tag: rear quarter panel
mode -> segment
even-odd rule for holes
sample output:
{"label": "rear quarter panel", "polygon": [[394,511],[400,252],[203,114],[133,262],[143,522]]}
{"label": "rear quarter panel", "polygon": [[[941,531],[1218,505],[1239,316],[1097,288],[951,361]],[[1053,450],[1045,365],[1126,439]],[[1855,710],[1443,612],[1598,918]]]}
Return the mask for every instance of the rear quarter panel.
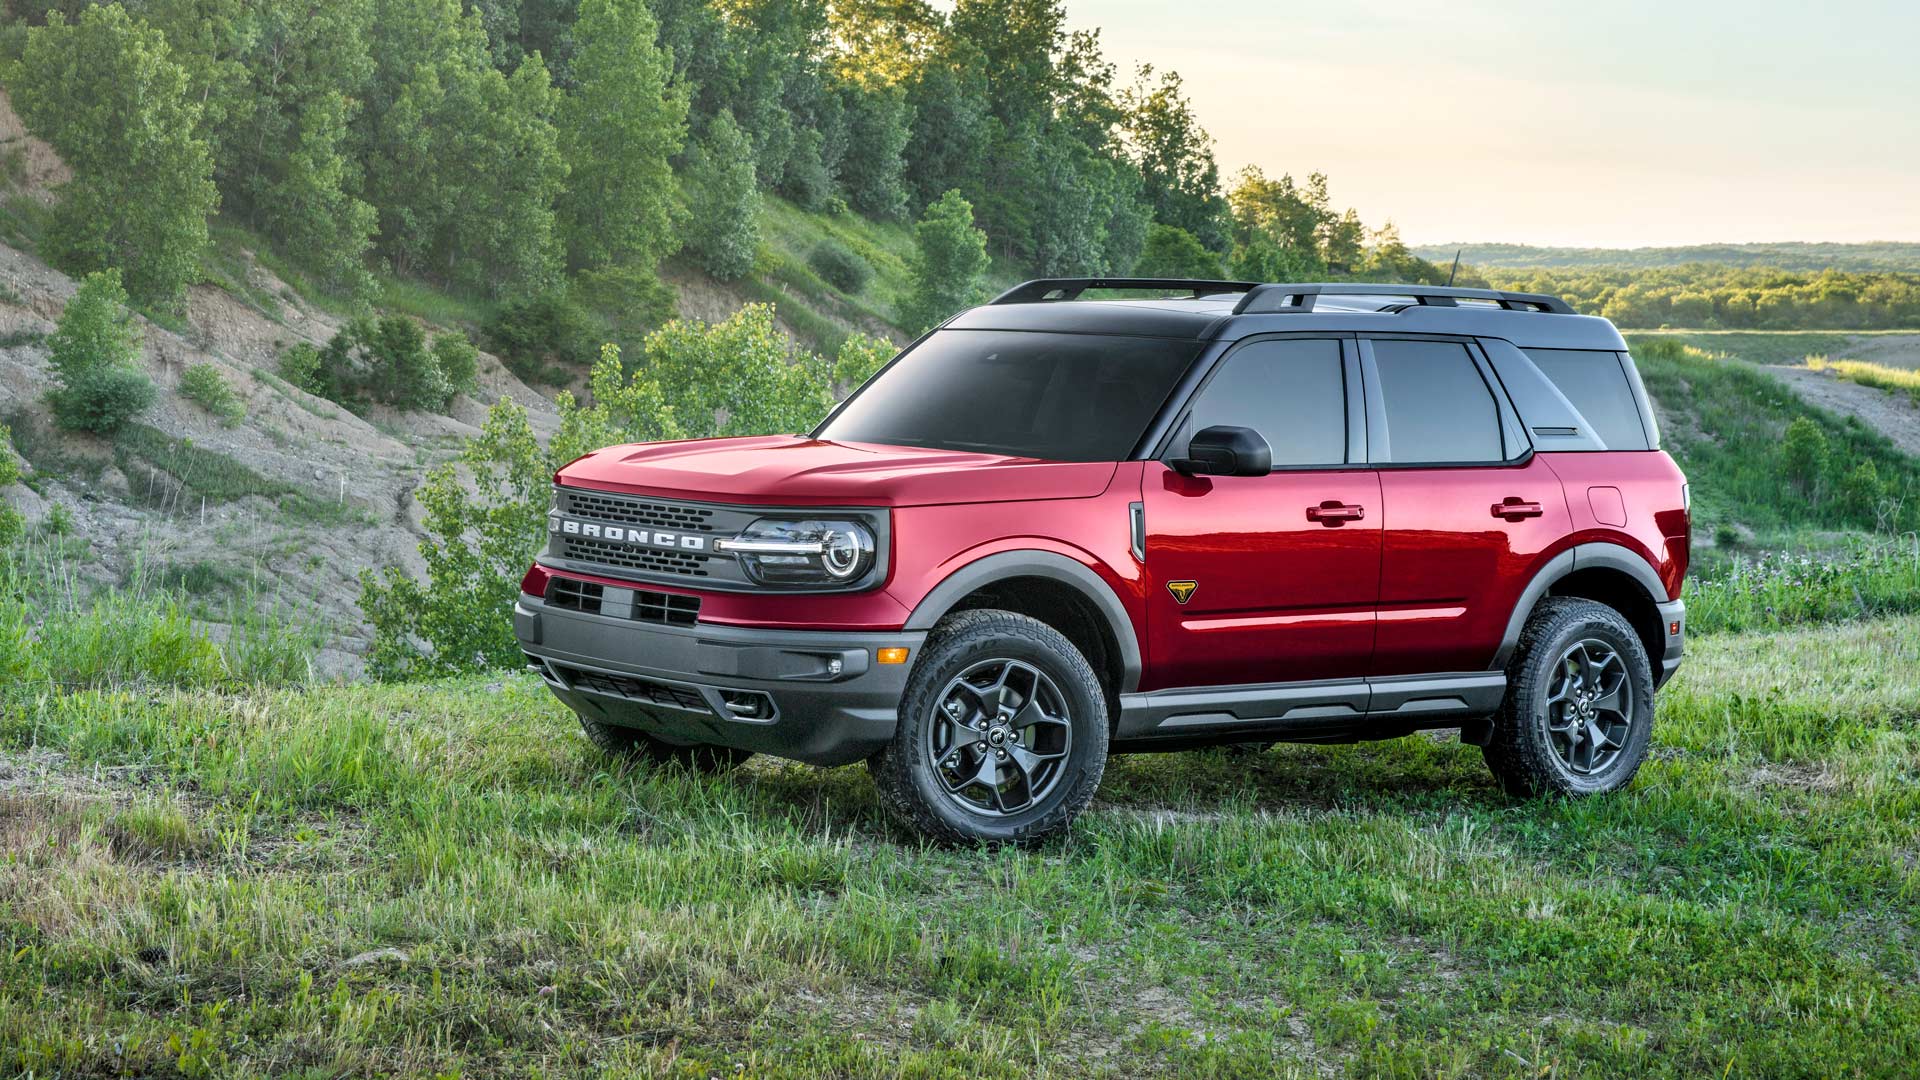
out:
{"label": "rear quarter panel", "polygon": [[1566,545],[1599,542],[1615,543],[1638,554],[1655,568],[1668,594],[1661,600],[1679,600],[1690,557],[1690,526],[1683,488],[1686,477],[1666,453],[1658,450],[1538,454],[1562,481],[1573,529]]}

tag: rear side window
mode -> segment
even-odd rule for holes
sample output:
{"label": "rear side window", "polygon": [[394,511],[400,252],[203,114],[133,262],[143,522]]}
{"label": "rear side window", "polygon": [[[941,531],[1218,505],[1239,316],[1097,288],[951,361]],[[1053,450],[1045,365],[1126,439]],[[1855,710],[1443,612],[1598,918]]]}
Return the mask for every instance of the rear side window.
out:
{"label": "rear side window", "polygon": [[1371,342],[1381,387],[1387,431],[1387,461],[1395,463],[1479,463],[1505,461],[1501,424],[1495,400],[1467,349],[1459,343],[1382,339]]}
{"label": "rear side window", "polygon": [[1346,398],[1340,344],[1334,340],[1275,339],[1249,343],[1230,353],[1194,402],[1188,422],[1176,444],[1182,452],[1194,432],[1216,425],[1247,427],[1261,434],[1271,446],[1274,468],[1340,464],[1346,462]]}
{"label": "rear side window", "polygon": [[1620,355],[1610,351],[1526,349],[1525,353],[1587,420],[1596,436],[1608,450],[1649,450],[1653,444],[1644,426],[1637,401]]}

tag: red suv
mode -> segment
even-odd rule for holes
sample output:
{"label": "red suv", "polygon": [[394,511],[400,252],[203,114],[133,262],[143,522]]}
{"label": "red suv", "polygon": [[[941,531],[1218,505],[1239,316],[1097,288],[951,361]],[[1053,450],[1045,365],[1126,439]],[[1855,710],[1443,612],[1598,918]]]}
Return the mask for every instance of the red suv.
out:
{"label": "red suv", "polygon": [[[1031,841],[1062,829],[1091,800],[1109,753],[1280,741],[1341,742],[1457,727],[1514,794],[1607,792],[1628,783],[1648,751],[1656,689],[1680,662],[1689,538],[1688,486],[1660,444],[1652,408],[1616,328],[1553,297],[1448,287],[1055,278],[1028,283],[954,318],[905,350],[809,434],[607,447],[557,474],[546,550],[524,579],[513,622],[529,660],[604,749],[720,769],[758,752],[829,766],[866,759],[886,807],[923,833],[955,841]],[[1082,299],[1093,290],[1161,293],[1153,298]]]}

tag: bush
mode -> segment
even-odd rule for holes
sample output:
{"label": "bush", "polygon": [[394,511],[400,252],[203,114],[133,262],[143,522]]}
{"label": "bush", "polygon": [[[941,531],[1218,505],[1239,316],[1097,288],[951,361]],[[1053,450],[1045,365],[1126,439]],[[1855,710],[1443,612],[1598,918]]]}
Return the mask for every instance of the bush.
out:
{"label": "bush", "polygon": [[62,427],[102,435],[112,435],[152,403],[156,394],[152,381],[142,372],[130,368],[114,367],[85,373],[53,391],[48,397],[56,418]]}
{"label": "bush", "polygon": [[277,363],[278,372],[288,383],[307,393],[324,396],[325,382],[322,376],[322,354],[319,348],[309,343],[299,342],[282,351]]}
{"label": "bush", "polygon": [[864,290],[873,277],[873,269],[864,259],[840,242],[829,239],[817,246],[809,256],[809,265],[824,279],[843,292],[856,294]]}
{"label": "bush", "polygon": [[178,383],[181,395],[197,403],[230,426],[245,416],[246,409],[237,394],[212,364],[196,363],[187,367]]}
{"label": "bush", "polygon": [[917,249],[910,261],[912,287],[900,314],[900,324],[917,335],[981,300],[984,276],[990,262],[986,249],[986,234],[974,226],[973,206],[954,189],[930,205],[915,228]]}
{"label": "bush", "polygon": [[477,389],[477,365],[478,349],[462,334],[451,333],[438,336],[434,339],[432,348],[433,356],[449,389],[449,404],[453,395],[472,392]]}
{"label": "bush", "polygon": [[1135,266],[1137,276],[1212,279],[1221,275],[1220,259],[1189,231],[1172,226],[1157,224],[1148,229],[1146,241]]}
{"label": "bush", "polygon": [[1827,440],[1819,425],[1809,417],[1803,416],[1795,419],[1787,426],[1782,445],[1782,463],[1787,478],[1800,494],[1810,499],[1817,497],[1828,468],[1830,453]]}
{"label": "bush", "polygon": [[0,425],[0,488],[11,486],[19,480],[21,473],[19,460],[13,448],[10,428],[6,425]]}
{"label": "bush", "polygon": [[109,435],[153,402],[154,388],[144,372],[136,366],[140,354],[139,331],[126,307],[127,298],[116,269],[89,274],[62,312],[54,333],[48,338],[49,356],[57,384],[48,397],[57,420],[65,428]]}
{"label": "bush", "polygon": [[588,310],[569,289],[554,289],[502,305],[483,330],[487,346],[513,373],[525,381],[555,384],[565,381],[570,371],[592,364],[600,345],[612,336],[608,322]]}

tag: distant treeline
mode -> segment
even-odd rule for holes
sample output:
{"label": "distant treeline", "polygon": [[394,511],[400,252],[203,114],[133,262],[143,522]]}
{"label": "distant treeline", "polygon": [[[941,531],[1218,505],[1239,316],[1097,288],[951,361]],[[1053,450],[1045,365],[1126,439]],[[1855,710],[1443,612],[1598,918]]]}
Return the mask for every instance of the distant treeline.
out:
{"label": "distant treeline", "polygon": [[1920,243],[1883,242],[1861,243],[1776,243],[1715,244],[1666,247],[1616,248],[1543,247],[1498,243],[1419,245],[1411,249],[1416,256],[1443,263],[1450,262],[1458,250],[1464,263],[1491,269],[1538,269],[1612,267],[1647,268],[1676,267],[1697,263],[1750,268],[1764,267],[1796,271],[1826,270],[1920,272]]}
{"label": "distant treeline", "polygon": [[1664,268],[1598,267],[1523,270],[1473,267],[1473,275],[1499,288],[1561,295],[1582,312],[1603,315],[1624,328],[1816,330],[1920,329],[1920,274],[1840,271],[1800,272],[1769,268],[1744,269],[1703,263]]}

